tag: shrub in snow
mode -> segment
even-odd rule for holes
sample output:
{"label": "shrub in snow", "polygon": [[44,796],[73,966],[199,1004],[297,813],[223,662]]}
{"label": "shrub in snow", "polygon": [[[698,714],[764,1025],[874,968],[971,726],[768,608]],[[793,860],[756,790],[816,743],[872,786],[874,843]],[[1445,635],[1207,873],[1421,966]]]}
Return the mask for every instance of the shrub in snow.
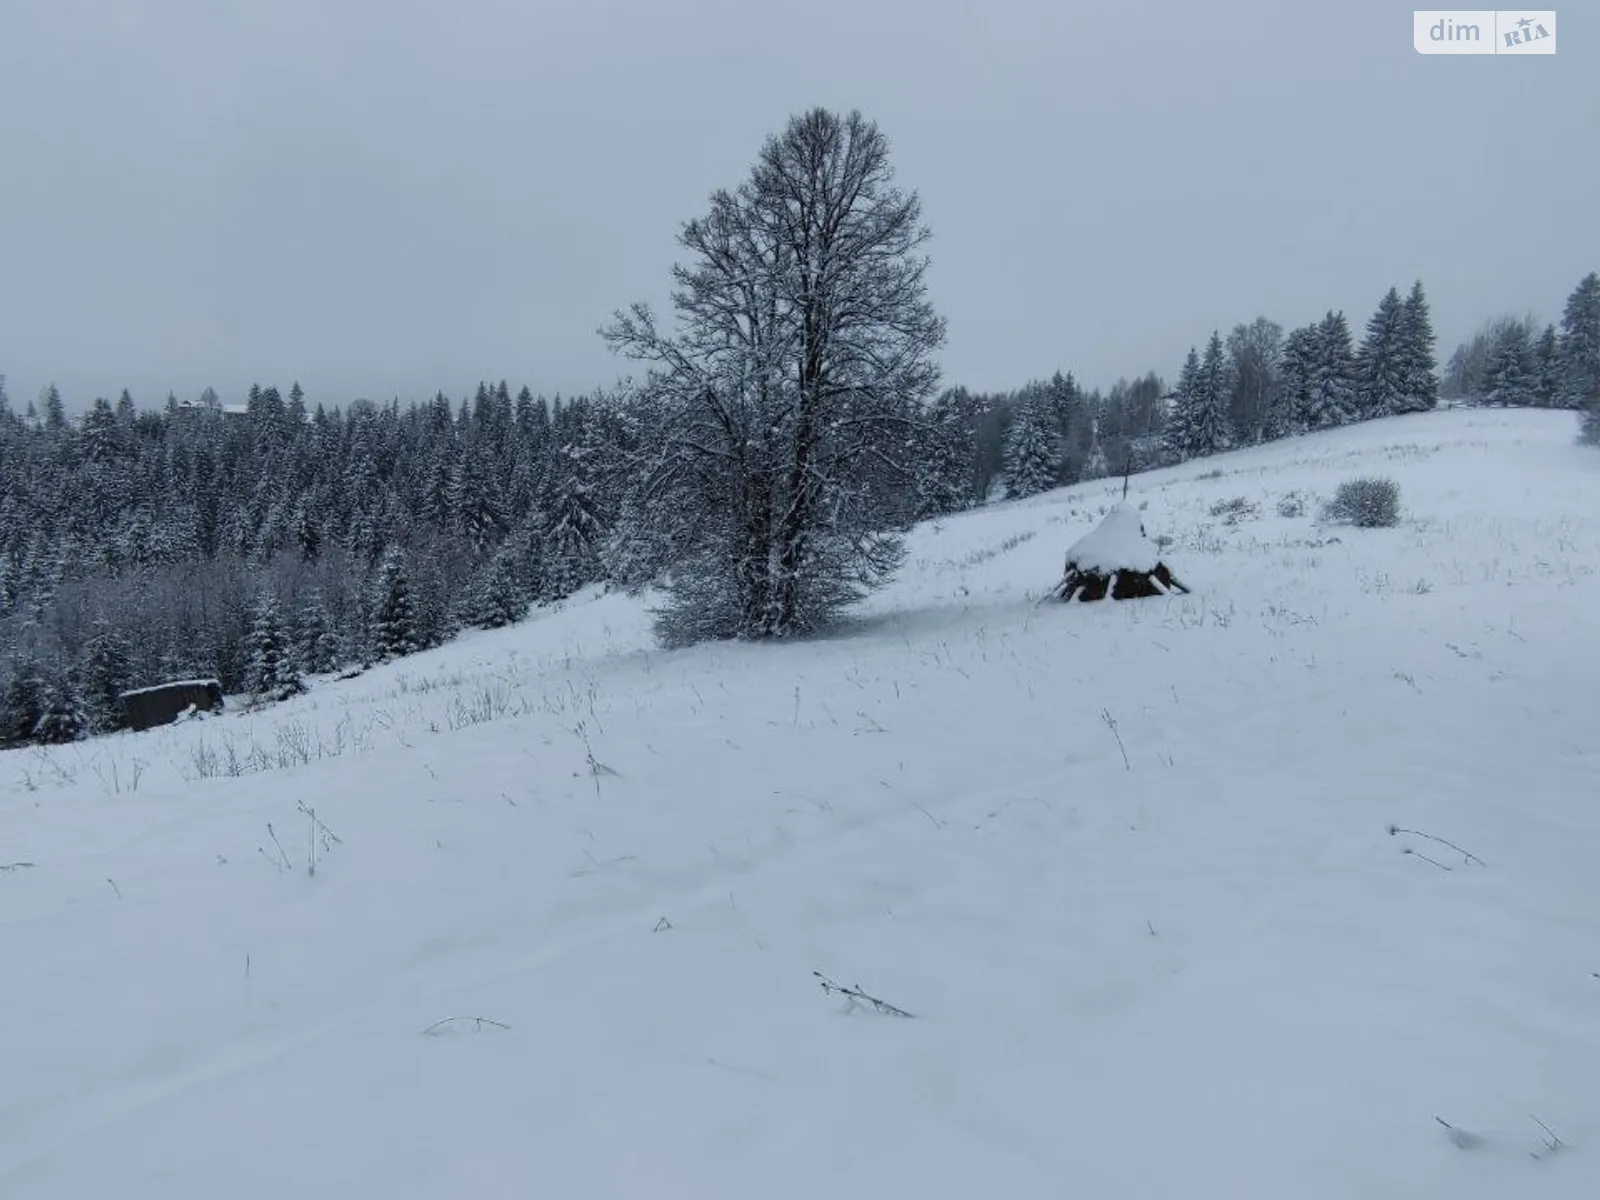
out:
{"label": "shrub in snow", "polygon": [[1350,524],[1364,528],[1393,527],[1399,523],[1399,486],[1394,480],[1383,477],[1364,477],[1346,481],[1339,486],[1333,499],[1323,508],[1323,520]]}
{"label": "shrub in snow", "polygon": [[1287,518],[1296,518],[1304,516],[1306,509],[1306,503],[1304,498],[1298,491],[1292,491],[1280,498],[1277,507],[1277,512],[1280,517]]}
{"label": "shrub in snow", "polygon": [[1259,515],[1259,507],[1244,496],[1238,496],[1228,500],[1218,501],[1209,508],[1210,516],[1222,518],[1225,524],[1234,525],[1245,519],[1251,519]]}

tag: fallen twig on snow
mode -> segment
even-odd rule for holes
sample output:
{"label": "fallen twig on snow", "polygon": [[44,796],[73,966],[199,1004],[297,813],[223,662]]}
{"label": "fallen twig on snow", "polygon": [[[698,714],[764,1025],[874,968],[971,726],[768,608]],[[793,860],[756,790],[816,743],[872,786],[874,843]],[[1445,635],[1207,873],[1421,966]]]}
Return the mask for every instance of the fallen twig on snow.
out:
{"label": "fallen twig on snow", "polygon": [[30,861],[19,861],[7,864],[0,864],[0,872],[8,872],[34,868],[36,864]]}
{"label": "fallen twig on snow", "polygon": [[1452,871],[1453,868],[1438,861],[1409,847],[1402,848],[1402,855],[1413,856],[1431,864],[1444,871]]}
{"label": "fallen twig on snow", "polygon": [[[1546,1154],[1552,1154],[1564,1148],[1565,1144],[1548,1125],[1535,1115],[1530,1114],[1530,1118],[1543,1130],[1545,1136],[1541,1139]],[[1540,1153],[1530,1151],[1530,1157],[1537,1160],[1543,1157]]]}
{"label": "fallen twig on snow", "polygon": [[1101,714],[1102,720],[1108,727],[1115,738],[1124,761],[1125,769],[1131,771],[1131,765],[1119,732],[1117,722],[1108,709],[1103,708]]}
{"label": "fallen twig on snow", "polygon": [[438,1036],[445,1028],[457,1023],[472,1023],[474,1032],[481,1032],[486,1026],[506,1030],[511,1029],[509,1025],[492,1019],[480,1016],[458,1016],[443,1019],[421,1031],[424,1036]]}
{"label": "fallen twig on snow", "polygon": [[857,987],[846,987],[836,983],[821,973],[814,971],[813,973],[825,993],[845,996],[851,1003],[852,1007],[869,1006],[878,1014],[906,1018],[914,1018],[912,1013],[869,995]]}
{"label": "fallen twig on snow", "polygon": [[1482,859],[1454,843],[1449,841],[1421,831],[1400,827],[1394,824],[1389,824],[1388,831],[1391,837],[1402,834],[1419,837],[1445,846],[1461,854],[1467,863],[1475,863],[1481,866],[1487,865]]}

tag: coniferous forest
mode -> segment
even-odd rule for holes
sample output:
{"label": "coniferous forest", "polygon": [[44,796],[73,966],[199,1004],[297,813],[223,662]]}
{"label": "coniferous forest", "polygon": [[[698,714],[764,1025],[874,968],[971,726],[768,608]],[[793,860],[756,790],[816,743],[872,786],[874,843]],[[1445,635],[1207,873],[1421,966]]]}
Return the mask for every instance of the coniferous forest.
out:
{"label": "coniferous forest", "polygon": [[[97,398],[73,418],[54,387],[19,410],[0,382],[0,744],[69,741],[120,727],[119,693],[169,679],[217,678],[225,692],[270,701],[298,693],[309,676],[353,670],[437,645],[464,628],[503,626],[592,585],[662,588],[661,636],[671,645],[712,638],[789,636],[818,628],[896,566],[899,534],[916,521],[1082,481],[1151,469],[1229,449],[1456,401],[1582,409],[1584,438],[1600,442],[1600,274],[1583,278],[1554,325],[1517,317],[1494,320],[1439,367],[1424,286],[1388,289],[1358,332],[1339,311],[1292,331],[1262,316],[1190,347],[1173,382],[1147,371],[1099,391],[1061,370],[1001,394],[938,386],[933,357],[944,332],[922,289],[917,199],[891,188],[881,137],[861,119],[810,113],[769,143],[745,187],[715,196],[711,216],[687,224],[680,240],[701,265],[681,270],[680,335],[661,334],[647,310],[635,307],[604,332],[619,351],[651,366],[646,380],[551,401],[525,386],[483,382],[472,395],[406,405],[310,396],[274,380],[183,399]],[[830,284],[853,302],[835,306],[819,282],[817,311],[852,311],[858,324],[830,329],[831,375],[817,346],[802,346],[801,371],[785,374],[795,340],[770,310],[743,314],[769,347],[726,362],[717,321],[756,262],[726,264],[729,233],[770,228],[805,157],[822,144],[840,146],[839,173],[799,199],[826,207],[844,195],[877,197],[868,209],[839,208],[841,236],[879,249]],[[784,270],[833,249],[810,231],[790,232],[767,261]],[[852,364],[893,362],[889,385]],[[800,311],[792,327],[812,337],[813,318]]]}

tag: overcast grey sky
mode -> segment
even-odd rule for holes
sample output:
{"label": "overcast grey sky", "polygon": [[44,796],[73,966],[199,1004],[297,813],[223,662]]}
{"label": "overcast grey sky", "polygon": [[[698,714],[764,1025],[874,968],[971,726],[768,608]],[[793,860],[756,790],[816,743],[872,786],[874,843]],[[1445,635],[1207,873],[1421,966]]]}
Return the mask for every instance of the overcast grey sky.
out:
{"label": "overcast grey sky", "polygon": [[663,304],[681,222],[702,212],[709,191],[741,180],[765,137],[806,107],[859,108],[889,136],[900,183],[921,193],[932,232],[934,299],[951,323],[945,377],[980,390],[1012,387],[1061,367],[1096,385],[1154,368],[1171,378],[1190,343],[1262,313],[1291,326],[1342,306],[1358,332],[1385,288],[1424,279],[1445,353],[1490,313],[1531,310],[1551,319],[1579,277],[1600,265],[1600,9],[1562,9],[1555,57],[1422,57],[1412,50],[1411,9],[1372,0],[1078,5],[1055,0],[490,0],[7,0],[0,8],[0,369],[18,406],[54,378],[74,408],[128,385],[140,402],[300,379],[312,400],[460,395],[484,377],[553,393],[588,389],[628,371],[594,333],[614,309],[637,298]]}

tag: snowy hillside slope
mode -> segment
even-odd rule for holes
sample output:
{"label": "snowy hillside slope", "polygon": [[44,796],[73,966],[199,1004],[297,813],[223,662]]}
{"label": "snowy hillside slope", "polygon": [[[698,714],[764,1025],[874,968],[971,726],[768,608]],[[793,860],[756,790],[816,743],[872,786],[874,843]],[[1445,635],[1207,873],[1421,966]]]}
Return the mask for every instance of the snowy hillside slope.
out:
{"label": "snowy hillside slope", "polygon": [[[1036,602],[1059,577],[1064,552],[1116,501],[1120,480],[1056,492],[919,527],[903,574],[835,636],[789,645],[653,650],[643,602],[615,595],[584,599],[255,713],[0,758],[0,1194],[5,1200],[336,1197],[1260,1197],[1592,1197],[1600,1194],[1600,575],[1600,455],[1574,447],[1568,413],[1430,413],[1272,445],[1134,479],[1131,497],[1192,596],[1070,607]],[[1405,520],[1389,531],[1319,527],[1315,508],[1343,478],[1374,472],[1399,481]],[[888,1016],[822,991],[813,971],[910,1012]],[[1278,515],[1290,492],[1308,503],[1304,516]],[[1210,512],[1241,496],[1237,521]]]}

